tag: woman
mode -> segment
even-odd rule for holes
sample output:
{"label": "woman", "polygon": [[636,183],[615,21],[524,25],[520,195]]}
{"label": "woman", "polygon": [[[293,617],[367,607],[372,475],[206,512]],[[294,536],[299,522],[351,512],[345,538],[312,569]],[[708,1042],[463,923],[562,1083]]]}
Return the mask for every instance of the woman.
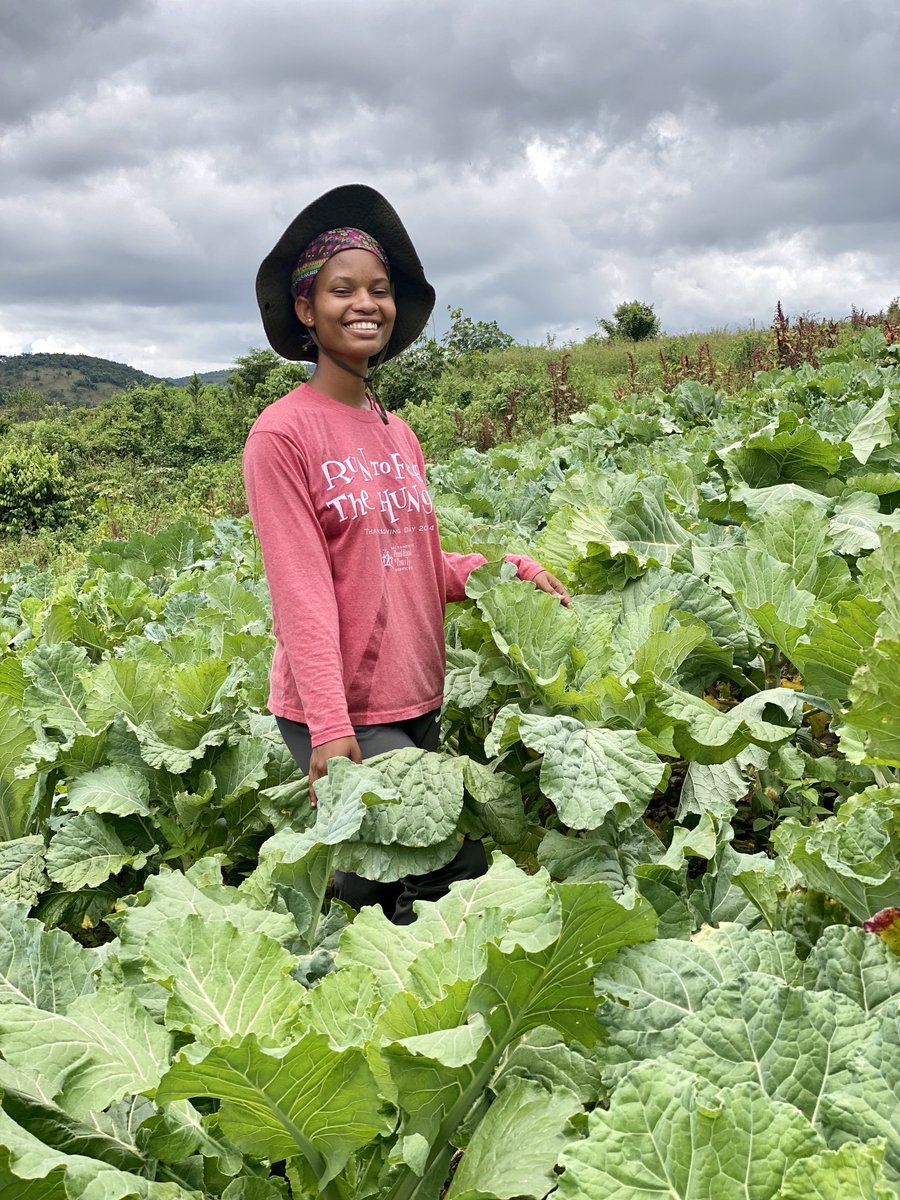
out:
{"label": "woman", "polygon": [[[250,431],[243,458],[249,508],[261,545],[271,595],[276,643],[268,705],[290,750],[314,788],[333,757],[364,758],[406,746],[437,748],[445,661],[443,622],[445,602],[464,598],[466,577],[486,559],[442,552],[420,446],[412,430],[395,414],[389,416],[368,388],[370,369],[401,352],[421,334],[434,305],[434,294],[398,215],[379,193],[363,185],[347,185],[326,193],[299,214],[261,265],[256,293],[269,342],[282,357],[316,363],[311,379],[264,410]],[[482,843],[467,841],[448,867],[392,885],[377,884],[346,872],[335,877],[335,893],[355,907],[379,902],[396,923],[412,922],[414,899],[437,899],[455,879],[476,877],[487,869]],[[570,603],[564,586],[532,559],[510,555],[520,577]]]}

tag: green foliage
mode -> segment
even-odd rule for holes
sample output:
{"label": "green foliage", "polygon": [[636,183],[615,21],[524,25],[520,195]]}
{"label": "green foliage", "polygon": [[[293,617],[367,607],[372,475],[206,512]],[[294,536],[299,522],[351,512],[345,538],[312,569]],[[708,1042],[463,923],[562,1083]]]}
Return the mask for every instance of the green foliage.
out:
{"label": "green foliage", "polygon": [[0,455],[0,532],[7,535],[15,535],[25,532],[33,532],[43,527],[53,528],[64,524],[72,515],[75,505],[75,494],[64,474],[57,455],[43,453],[36,448],[27,446],[11,446]]}
{"label": "green foliage", "polygon": [[[585,410],[551,424],[554,379],[533,347],[469,355],[436,382],[453,413],[497,420],[512,389],[546,415],[540,436],[522,444],[458,450],[429,474],[446,549],[486,555],[448,619],[443,748],[333,763],[315,808],[264,706],[271,644],[268,601],[258,549],[246,519],[227,516],[105,539],[72,571],[16,567],[0,583],[0,902],[0,1184],[11,1197],[259,1200],[323,1199],[466,1200],[614,1195],[755,1200],[890,1200],[900,1184],[896,1003],[900,961],[864,918],[900,906],[900,802],[897,683],[900,633],[900,376],[867,330],[861,354],[762,374],[738,393],[693,378],[618,400],[595,389]],[[327,902],[336,867],[387,881],[447,863],[465,836],[485,838],[494,858],[488,875],[456,886],[407,928]],[[237,455],[218,463],[198,458],[183,473],[181,503],[199,508],[239,476]],[[568,582],[571,608],[514,578],[504,552],[529,551]],[[225,405],[237,429],[279,367],[272,363],[245,392],[194,386],[181,403]],[[589,389],[589,347],[554,384]],[[190,427],[172,396],[153,392],[173,429]],[[150,428],[149,395],[116,412]],[[37,459],[52,422],[14,442]],[[146,461],[145,473],[175,489],[176,469]],[[120,460],[118,488],[135,458]]]}
{"label": "green foliage", "polygon": [[242,472],[241,456],[237,455],[222,462],[202,461],[192,464],[176,488],[177,501],[185,513],[193,518],[202,517],[210,519],[223,515],[237,517],[246,513],[247,505]]}
{"label": "green foliage", "polygon": [[237,358],[229,379],[229,391],[247,400],[255,402],[254,406],[257,412],[270,403],[293,389],[309,377],[309,368],[304,364],[283,360],[269,348],[251,348],[246,354]]}
{"label": "green foliage", "polygon": [[660,330],[659,318],[655,315],[653,306],[635,300],[630,302],[623,302],[615,309],[612,320],[602,319],[598,321],[599,327],[603,329],[609,338],[636,342],[659,336]]}
{"label": "green foliage", "polygon": [[506,349],[514,345],[514,339],[500,328],[496,321],[477,321],[465,315],[461,308],[447,307],[450,318],[450,327],[441,338],[441,342],[451,357],[458,358],[467,355]]}
{"label": "green foliage", "polygon": [[445,348],[432,338],[422,335],[416,342],[401,354],[378,369],[375,384],[379,397],[387,409],[395,411],[406,405],[424,406],[431,402],[437,382],[449,363]]}
{"label": "green foliage", "polygon": [[438,341],[423,335],[402,354],[379,369],[377,381],[378,394],[388,409],[396,410],[407,404],[419,408],[432,402],[439,405],[444,402],[438,394],[439,383],[444,375],[458,365],[465,367],[467,359],[514,347],[514,339],[502,330],[496,322],[477,321],[465,315],[462,309],[448,307],[450,326]]}

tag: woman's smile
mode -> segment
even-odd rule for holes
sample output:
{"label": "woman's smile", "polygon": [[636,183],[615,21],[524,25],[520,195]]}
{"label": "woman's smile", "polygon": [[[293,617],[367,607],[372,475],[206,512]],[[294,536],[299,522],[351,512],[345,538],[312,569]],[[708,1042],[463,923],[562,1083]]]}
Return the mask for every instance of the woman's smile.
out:
{"label": "woman's smile", "polygon": [[345,323],[346,327],[351,329],[356,332],[367,333],[372,332],[376,332],[381,328],[380,323],[373,321],[353,321]]}

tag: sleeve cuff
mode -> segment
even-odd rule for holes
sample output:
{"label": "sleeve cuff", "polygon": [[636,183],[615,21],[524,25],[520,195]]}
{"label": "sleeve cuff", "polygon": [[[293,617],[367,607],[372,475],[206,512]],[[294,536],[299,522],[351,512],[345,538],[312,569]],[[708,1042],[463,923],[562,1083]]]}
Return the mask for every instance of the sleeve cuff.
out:
{"label": "sleeve cuff", "polygon": [[356,737],[355,730],[350,723],[343,725],[330,727],[311,733],[311,747],[315,748],[330,741],[345,737]]}
{"label": "sleeve cuff", "polygon": [[546,568],[536,561],[527,556],[521,555],[506,555],[503,560],[511,563],[516,566],[518,578],[525,581],[532,581],[537,575],[546,570]]}

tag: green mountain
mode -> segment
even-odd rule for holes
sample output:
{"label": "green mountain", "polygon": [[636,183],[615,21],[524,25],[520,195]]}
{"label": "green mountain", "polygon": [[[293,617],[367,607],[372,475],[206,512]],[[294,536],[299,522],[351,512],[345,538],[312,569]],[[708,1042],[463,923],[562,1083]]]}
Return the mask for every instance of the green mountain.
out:
{"label": "green mountain", "polygon": [[[207,372],[197,373],[198,377],[203,384],[223,384],[227,383],[235,368],[231,367]],[[176,378],[168,377],[166,381],[172,385],[180,387],[185,387],[191,384],[193,374]]]}
{"label": "green mountain", "polygon": [[138,384],[148,384],[158,382],[157,378],[127,365],[87,355],[52,353],[32,353],[13,356],[0,356],[0,401],[7,402],[15,392],[22,390],[39,393],[46,401],[71,406],[91,406],[101,403],[114,394]]}
{"label": "green mountain", "polygon": [[[89,407],[103,403],[113,395],[137,385],[164,382],[185,387],[190,381],[190,375],[177,379],[162,379],[122,363],[82,354],[30,353],[11,356],[0,356],[0,405],[5,405],[23,392],[39,394],[45,401],[72,407]],[[202,383],[219,383],[228,379],[230,369],[199,374]]]}

